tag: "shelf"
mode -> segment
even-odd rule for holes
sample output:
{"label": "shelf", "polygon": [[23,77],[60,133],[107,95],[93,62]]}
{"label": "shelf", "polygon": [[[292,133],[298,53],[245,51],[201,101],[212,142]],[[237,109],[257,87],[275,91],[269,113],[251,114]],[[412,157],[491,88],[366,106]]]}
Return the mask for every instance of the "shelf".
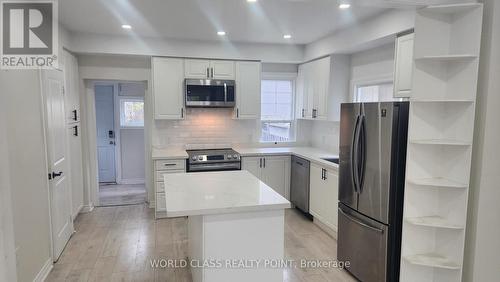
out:
{"label": "shelf", "polygon": [[463,3],[465,4],[461,4],[439,5],[432,5],[427,7],[422,10],[427,11],[434,13],[447,14],[453,14],[465,12],[481,7],[481,4],[475,3]]}
{"label": "shelf", "polygon": [[473,60],[478,58],[478,56],[477,55],[469,54],[458,54],[454,55],[439,55],[427,56],[423,56],[416,58],[415,59],[415,60],[422,61],[430,61],[451,62],[461,62]]}
{"label": "shelf", "polygon": [[412,264],[437,268],[447,269],[454,270],[458,270],[462,267],[448,258],[441,255],[432,253],[425,254],[420,254],[405,256],[404,257],[405,260]]}
{"label": "shelf", "polygon": [[418,140],[410,140],[410,143],[414,144],[425,145],[436,145],[455,146],[472,146],[471,142],[461,141],[461,140],[441,139],[422,139]]}
{"label": "shelf", "polygon": [[416,99],[411,99],[410,102],[419,103],[459,103],[475,103],[475,101],[474,100],[464,99],[446,99],[436,100],[428,99],[424,100]]}
{"label": "shelf", "polygon": [[465,228],[462,226],[450,223],[445,219],[439,216],[426,216],[424,217],[418,217],[406,218],[405,220],[409,223],[414,225],[430,227],[440,228],[451,229],[462,230]]}
{"label": "shelf", "polygon": [[419,179],[407,179],[407,182],[413,184],[421,186],[443,187],[450,188],[456,188],[465,189],[469,186],[468,185],[444,178],[423,178]]}

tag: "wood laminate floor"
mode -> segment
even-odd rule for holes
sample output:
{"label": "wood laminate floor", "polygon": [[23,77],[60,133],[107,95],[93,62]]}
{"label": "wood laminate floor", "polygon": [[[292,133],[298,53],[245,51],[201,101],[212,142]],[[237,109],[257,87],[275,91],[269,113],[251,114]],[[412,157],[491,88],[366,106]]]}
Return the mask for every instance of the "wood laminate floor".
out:
{"label": "wood laminate floor", "polygon": [[140,204],[145,203],[146,199],[146,190],[144,184],[100,184],[99,189],[99,198],[101,206],[108,206],[125,205]]}
{"label": "wood laminate floor", "polygon": [[[192,281],[189,268],[151,268],[149,259],[185,259],[187,255],[187,218],[162,219],[154,220],[154,210],[150,209],[145,205],[131,205],[129,206],[104,207],[96,208],[93,212],[79,215],[75,222],[76,233],[72,237],[60,258],[49,275],[46,281],[166,281],[185,282]],[[315,260],[331,260],[336,258],[336,241],[295,210],[288,209],[285,216],[285,258],[298,261],[302,259]],[[326,281],[344,282],[357,281],[344,270],[333,268],[297,268],[284,268],[284,282]]]}

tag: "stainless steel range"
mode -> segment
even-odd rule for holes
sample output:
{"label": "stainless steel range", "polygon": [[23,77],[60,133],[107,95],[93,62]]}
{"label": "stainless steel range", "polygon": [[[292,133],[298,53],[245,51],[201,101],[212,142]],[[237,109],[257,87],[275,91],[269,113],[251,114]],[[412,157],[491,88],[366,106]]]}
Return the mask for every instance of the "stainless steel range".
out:
{"label": "stainless steel range", "polygon": [[187,161],[187,172],[217,171],[230,170],[241,170],[241,158],[239,154],[232,149],[228,148],[226,149],[215,149],[193,150],[187,150],[189,158]]}

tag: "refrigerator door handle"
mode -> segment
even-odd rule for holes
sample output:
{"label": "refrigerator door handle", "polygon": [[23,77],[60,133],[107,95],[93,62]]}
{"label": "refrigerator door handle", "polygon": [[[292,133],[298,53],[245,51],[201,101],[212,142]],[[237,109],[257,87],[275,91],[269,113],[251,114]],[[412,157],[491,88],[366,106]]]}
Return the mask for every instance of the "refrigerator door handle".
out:
{"label": "refrigerator door handle", "polygon": [[354,190],[359,193],[359,171],[358,166],[359,168],[358,161],[358,151],[359,133],[360,115],[358,115],[356,119],[352,143],[351,152],[351,173],[353,180],[354,186]]}
{"label": "refrigerator door handle", "polygon": [[340,213],[346,217],[346,218],[355,223],[359,225],[369,229],[376,232],[380,233],[384,233],[384,230],[382,229],[377,228],[364,223],[353,217],[347,214],[340,208],[339,209]]}
{"label": "refrigerator door handle", "polygon": [[363,189],[366,161],[366,124],[365,117],[363,114],[360,119],[359,131],[358,138],[358,149],[359,149],[358,153],[359,163],[356,164],[359,166],[358,173],[358,186],[361,193]]}

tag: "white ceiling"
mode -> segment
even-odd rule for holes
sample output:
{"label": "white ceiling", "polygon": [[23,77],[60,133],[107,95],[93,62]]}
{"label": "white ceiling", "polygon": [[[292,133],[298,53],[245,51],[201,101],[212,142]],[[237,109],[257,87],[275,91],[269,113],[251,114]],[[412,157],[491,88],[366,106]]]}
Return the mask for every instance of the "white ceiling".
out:
{"label": "white ceiling", "polygon": [[[70,31],[84,32],[111,35],[125,35],[185,39],[208,40],[228,40],[242,42],[307,44],[325,36],[337,30],[382,13],[387,9],[371,6],[353,6],[347,10],[339,10],[337,0],[259,0],[255,3],[249,3],[245,0],[83,0],[61,0],[59,4],[60,21],[64,27]],[[219,30],[225,30],[227,34],[223,39],[215,33]],[[131,24],[133,30],[125,30],[121,28],[121,24]],[[290,34],[294,37],[290,40],[283,39],[283,34]]]}

